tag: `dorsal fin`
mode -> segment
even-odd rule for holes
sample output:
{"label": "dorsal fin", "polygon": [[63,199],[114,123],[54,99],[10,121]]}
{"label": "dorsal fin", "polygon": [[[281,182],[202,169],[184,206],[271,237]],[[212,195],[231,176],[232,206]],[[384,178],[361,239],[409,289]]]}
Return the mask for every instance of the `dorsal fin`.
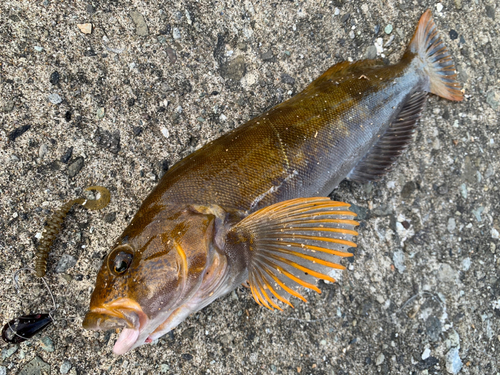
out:
{"label": "dorsal fin", "polygon": [[347,178],[359,182],[378,181],[387,173],[391,170],[395,162],[406,148],[411,140],[416,127],[417,122],[420,117],[426,101],[427,92],[417,92],[410,97],[385,133],[373,147],[369,151],[365,156],[348,175]]}

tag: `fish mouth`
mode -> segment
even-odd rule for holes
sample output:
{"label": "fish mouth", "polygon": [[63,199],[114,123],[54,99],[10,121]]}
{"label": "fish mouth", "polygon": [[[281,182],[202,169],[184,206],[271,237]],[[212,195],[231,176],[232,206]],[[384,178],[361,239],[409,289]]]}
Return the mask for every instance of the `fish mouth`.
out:
{"label": "fish mouth", "polygon": [[149,320],[147,316],[138,304],[128,299],[124,299],[98,307],[93,307],[86,315],[82,323],[83,328],[90,330],[107,330],[119,328],[123,329],[113,348],[113,352],[118,355],[124,354],[135,347],[141,345],[145,342],[149,342],[148,337],[141,341],[140,339],[141,333]]}

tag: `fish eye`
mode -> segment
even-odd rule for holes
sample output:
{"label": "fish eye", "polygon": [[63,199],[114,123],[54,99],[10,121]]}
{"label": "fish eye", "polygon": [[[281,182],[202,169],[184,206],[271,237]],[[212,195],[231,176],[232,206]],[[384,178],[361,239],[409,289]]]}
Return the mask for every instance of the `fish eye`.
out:
{"label": "fish eye", "polygon": [[131,264],[133,259],[133,252],[129,245],[121,246],[114,249],[108,258],[108,268],[114,275],[118,276],[123,274],[127,271]]}

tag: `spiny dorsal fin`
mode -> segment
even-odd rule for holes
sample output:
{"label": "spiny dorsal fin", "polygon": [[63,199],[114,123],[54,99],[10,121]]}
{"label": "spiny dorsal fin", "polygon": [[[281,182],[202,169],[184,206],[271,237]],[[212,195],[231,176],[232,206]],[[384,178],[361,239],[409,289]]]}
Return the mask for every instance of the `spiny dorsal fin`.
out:
{"label": "spiny dorsal fin", "polygon": [[271,309],[276,308],[281,310],[280,301],[293,307],[289,300],[290,295],[306,301],[298,291],[301,286],[321,292],[316,286],[316,279],[335,280],[327,274],[331,268],[346,269],[337,263],[339,257],[353,256],[346,250],[357,245],[350,240],[358,233],[353,229],[359,224],[352,219],[357,215],[348,210],[349,204],[332,201],[328,198],[317,197],[315,198],[302,198],[285,201],[264,208],[250,215],[240,222],[230,231],[233,238],[240,242],[245,242],[249,260],[248,271],[248,279],[253,296],[257,303]]}
{"label": "spiny dorsal fin", "polygon": [[423,92],[419,92],[412,95],[404,105],[399,113],[388,129],[384,134],[365,156],[347,176],[351,180],[360,182],[377,181],[390,171],[399,157],[407,147],[413,136],[417,122],[420,117],[426,101],[427,94]]}

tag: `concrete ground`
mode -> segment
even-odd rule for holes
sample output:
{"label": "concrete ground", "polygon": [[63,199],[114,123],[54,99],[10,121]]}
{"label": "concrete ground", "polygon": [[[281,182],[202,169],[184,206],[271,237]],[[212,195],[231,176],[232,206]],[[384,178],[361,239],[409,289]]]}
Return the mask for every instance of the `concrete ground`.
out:
{"label": "concrete ground", "polygon": [[[99,213],[76,209],[68,216],[50,257],[47,279],[58,302],[57,323],[30,341],[14,346],[2,343],[0,374],[275,374],[500,374],[500,286],[499,151],[500,69],[499,6],[494,0],[405,1],[348,0],[284,1],[124,1],[4,0],[0,5],[0,316],[2,324],[19,315],[49,311],[51,304],[44,286],[28,271],[19,275],[20,290],[14,290],[13,272],[33,263],[35,244],[47,217],[65,201],[80,196],[84,187],[97,184],[110,188],[113,202]],[[338,283],[321,285],[322,294],[308,293],[310,302],[276,314],[256,305],[248,291],[242,288],[195,314],[158,342],[118,358],[111,353],[117,333],[84,331],[81,326],[100,261],[164,171],[200,146],[297,93],[331,65],[344,60],[357,60],[382,54],[391,62],[398,61],[420,16],[429,7],[455,60],[467,99],[459,104],[431,96],[412,144],[393,171],[380,182],[361,185],[344,181],[332,197],[353,204],[361,221],[359,245]]]}

